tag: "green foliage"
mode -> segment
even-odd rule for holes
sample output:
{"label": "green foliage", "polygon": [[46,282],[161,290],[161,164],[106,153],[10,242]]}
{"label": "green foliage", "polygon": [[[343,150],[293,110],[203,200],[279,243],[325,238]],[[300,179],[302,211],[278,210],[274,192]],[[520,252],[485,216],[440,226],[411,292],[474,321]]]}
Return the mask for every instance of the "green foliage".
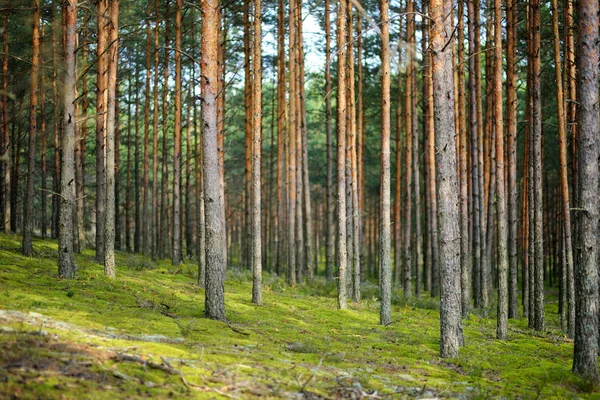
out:
{"label": "green foliage", "polygon": [[[36,257],[26,258],[19,254],[20,237],[0,235],[0,367],[9,371],[0,382],[0,393],[16,394],[22,398],[98,398],[165,397],[218,398],[222,396],[288,398],[305,392],[323,396],[347,396],[377,392],[379,396],[405,397],[542,398],[595,397],[597,388],[570,373],[573,345],[556,327],[556,303],[547,303],[548,332],[532,334],[524,319],[510,320],[510,341],[495,341],[495,320],[475,314],[463,322],[466,342],[458,359],[448,360],[439,359],[439,313],[436,299],[403,299],[398,291],[394,296],[393,321],[388,327],[379,326],[378,288],[370,282],[364,285],[363,300],[344,311],[336,310],[335,285],[322,280],[290,289],[279,277],[264,273],[264,307],[251,304],[251,277],[247,270],[229,270],[225,289],[228,324],[203,318],[204,293],[193,277],[181,271],[195,271],[195,264],[183,264],[180,270],[170,270],[170,263],[117,252],[117,279],[106,278],[100,265],[94,264],[91,250],[77,256],[77,278],[69,281],[56,279],[56,242],[34,241]],[[179,375],[149,366],[168,365],[182,373],[189,389]],[[147,365],[119,359],[121,352],[143,359]]]}

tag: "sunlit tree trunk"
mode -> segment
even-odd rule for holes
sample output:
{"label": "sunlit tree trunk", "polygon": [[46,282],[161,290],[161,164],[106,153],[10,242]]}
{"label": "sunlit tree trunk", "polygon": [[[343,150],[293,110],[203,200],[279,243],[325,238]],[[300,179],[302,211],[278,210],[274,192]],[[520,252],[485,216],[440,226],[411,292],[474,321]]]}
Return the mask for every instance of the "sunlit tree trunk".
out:
{"label": "sunlit tree trunk", "polygon": [[253,73],[253,98],[253,108],[252,159],[252,263],[253,277],[252,302],[258,305],[262,305],[262,270],[261,217],[261,171],[262,139],[262,67],[261,58],[262,54],[261,49],[262,42],[261,37],[261,25],[262,21],[261,8],[261,0],[254,0],[254,12],[253,61],[252,67]]}
{"label": "sunlit tree trunk", "polygon": [[167,0],[165,14],[165,42],[164,55],[163,78],[162,109],[162,140],[161,183],[160,206],[160,224],[158,244],[158,253],[161,258],[167,258],[170,254],[169,225],[169,212],[167,192],[168,188],[168,150],[167,146],[168,126],[168,111],[169,87],[168,83],[169,79],[169,48],[170,26],[170,4]]}
{"label": "sunlit tree trunk", "polygon": [[[284,161],[285,147],[285,139],[287,135],[286,126],[287,105],[286,104],[286,71],[285,48],[285,9],[283,0],[278,0],[277,39],[278,43],[277,72],[278,75],[277,80],[277,217],[275,220],[275,242],[277,254],[275,269],[277,275],[281,273],[285,264],[285,214],[286,210],[284,197],[286,169]],[[326,25],[328,20],[329,14],[327,8],[326,13]],[[329,40],[329,31],[326,27],[326,36]],[[326,51],[326,61],[330,56],[328,51]],[[329,102],[329,116],[331,113],[331,107]],[[332,132],[328,131],[328,141],[331,133]],[[326,72],[327,70],[327,60],[326,62]]]}
{"label": "sunlit tree trunk", "polygon": [[224,286],[224,274],[226,267],[225,253],[223,249],[226,244],[223,202],[219,184],[219,157],[217,139],[217,119],[218,67],[217,63],[219,42],[218,31],[219,20],[217,11],[221,3],[217,0],[203,0],[202,5],[201,63],[202,77],[201,81],[202,99],[202,113],[204,188],[206,231],[206,276],[205,311],[208,318],[220,320],[225,320]]}
{"label": "sunlit tree trunk", "polygon": [[[413,231],[412,230],[412,197],[414,189],[413,184],[413,129],[412,125],[413,119],[411,114],[413,110],[412,103],[412,76],[415,71],[413,67],[414,59],[413,61],[414,54],[407,53],[407,67],[405,89],[405,121],[406,131],[405,179],[404,224],[404,236],[403,240],[404,250],[402,285],[405,297],[412,297],[412,279],[411,272],[413,261],[412,256],[413,248],[411,247]],[[406,11],[407,15],[407,24],[406,39],[409,43],[414,34],[414,23],[410,19],[414,20],[413,7],[413,0],[408,0]]]}
{"label": "sunlit tree trunk", "polygon": [[183,0],[176,0],[175,33],[175,115],[174,127],[173,182],[173,214],[172,233],[173,237],[172,242],[172,265],[177,266],[180,262],[182,257],[181,244],[182,240],[181,235],[181,149],[182,142],[181,135],[182,125],[181,121],[182,117],[182,98],[181,94],[182,90],[181,63],[181,45],[182,39],[181,34],[182,14]]}
{"label": "sunlit tree trunk", "polygon": [[390,199],[391,195],[390,162],[390,145],[391,115],[390,92],[390,66],[389,43],[389,0],[380,0],[381,32],[382,49],[381,53],[382,77],[382,126],[381,139],[382,143],[381,160],[380,229],[380,240],[379,244],[381,277],[381,293],[380,324],[387,325],[391,323],[391,286],[392,282],[391,259],[391,234]]}
{"label": "sunlit tree trunk", "polygon": [[[296,112],[295,79],[296,70],[295,51],[293,51],[296,41],[296,34],[295,23],[289,23],[289,119],[288,130],[288,151],[287,155],[288,165],[288,181],[287,190],[288,194],[287,198],[288,204],[288,233],[287,237],[288,245],[288,283],[293,286],[296,282],[296,232],[295,227],[296,205],[296,150],[295,130],[296,124]],[[295,0],[289,0],[289,20],[293,21],[292,17],[295,4]]]}
{"label": "sunlit tree trunk", "polygon": [[326,245],[326,276],[328,281],[334,280],[335,250],[335,233],[334,216],[335,210],[334,197],[333,156],[332,110],[331,101],[332,92],[331,83],[331,37],[330,8],[330,0],[325,0],[325,35],[326,33],[325,64],[326,123],[327,147],[327,184],[326,193],[327,199],[326,204],[327,208]]}
{"label": "sunlit tree trunk", "polygon": [[114,258],[115,236],[115,150],[116,110],[117,74],[118,52],[118,24],[119,0],[110,0],[109,12],[110,20],[108,27],[109,31],[108,67],[108,71],[106,140],[106,199],[104,240],[105,248],[104,270],[106,275],[110,277],[115,277],[115,262]]}
{"label": "sunlit tree trunk", "polygon": [[[154,69],[153,92],[153,145],[152,149],[153,154],[152,169],[152,212],[150,213],[152,220],[152,229],[146,228],[146,234],[151,236],[146,238],[147,244],[152,246],[151,252],[153,259],[157,259],[159,252],[160,218],[159,207],[158,174],[159,120],[159,109],[158,105],[159,85],[159,27],[160,21],[159,0],[155,0],[155,5],[154,49]],[[136,225],[136,235],[138,230]]]}
{"label": "sunlit tree trunk", "polygon": [[497,317],[497,338],[503,340],[508,339],[508,269],[509,265],[507,239],[508,241],[505,189],[505,177],[504,168],[505,164],[504,141],[502,72],[503,67],[502,58],[502,0],[494,0],[494,52],[495,58],[493,74],[494,110],[494,121],[496,156],[496,214],[497,220],[498,294]]}
{"label": "sunlit tree trunk", "polygon": [[76,127],[75,101],[76,95],[76,77],[77,71],[76,67],[77,27],[77,0],[70,0],[62,5],[62,11],[65,15],[64,19],[65,41],[64,55],[65,67],[64,73],[63,110],[62,164],[61,185],[59,244],[58,249],[58,275],[62,278],[73,278],[75,274],[75,267],[73,250],[74,222],[73,216],[75,203],[75,175],[74,154],[75,146],[74,139]]}
{"label": "sunlit tree trunk", "polygon": [[104,254],[105,248],[104,244],[106,195],[106,186],[105,141],[107,117],[107,105],[108,53],[107,48],[109,44],[109,33],[108,29],[109,19],[109,7],[108,0],[97,0],[97,67],[98,71],[97,75],[96,94],[96,239],[96,263],[103,264],[105,260]]}
{"label": "sunlit tree trunk", "polygon": [[37,117],[39,74],[40,46],[40,32],[39,28],[40,20],[40,11],[39,0],[32,0],[32,10],[33,14],[32,19],[32,58],[30,78],[29,128],[28,143],[29,141],[28,154],[28,168],[27,179],[23,202],[23,228],[22,251],[25,256],[31,256],[33,252],[33,211],[35,171],[36,142],[37,128]]}
{"label": "sunlit tree trunk", "polygon": [[440,352],[442,357],[447,358],[457,357],[462,336],[460,308],[460,249],[459,194],[456,153],[454,135],[454,113],[453,106],[454,100],[452,62],[452,49],[445,44],[452,33],[451,19],[447,17],[452,13],[452,2],[448,0],[430,0],[430,15],[432,19],[431,39],[432,61],[433,95],[435,115],[435,143],[438,211],[440,235],[439,240],[440,252],[441,302],[440,323],[441,341]]}
{"label": "sunlit tree trunk", "polygon": [[[86,215],[85,212],[85,166],[87,133],[88,103],[88,99],[87,76],[85,74],[82,79],[82,92],[81,96],[82,100],[81,111],[81,128],[79,140],[74,144],[78,150],[78,156],[75,161],[76,165],[75,183],[76,189],[77,235],[77,251],[82,252],[86,247],[85,224]],[[85,71],[87,67],[88,45],[87,31],[88,21],[87,17],[84,21],[84,31],[82,35],[81,57],[82,65],[81,70]]]}
{"label": "sunlit tree trunk", "polygon": [[[337,15],[338,75],[337,112],[337,205],[338,214],[337,223],[338,228],[337,233],[338,269],[339,269],[338,280],[338,309],[347,309],[346,277],[347,271],[346,215],[345,155],[346,141],[346,92],[346,59],[347,55],[346,46],[346,12],[348,5],[347,0],[340,0]],[[381,9],[386,9],[387,4],[386,0],[383,0],[385,3]]]}

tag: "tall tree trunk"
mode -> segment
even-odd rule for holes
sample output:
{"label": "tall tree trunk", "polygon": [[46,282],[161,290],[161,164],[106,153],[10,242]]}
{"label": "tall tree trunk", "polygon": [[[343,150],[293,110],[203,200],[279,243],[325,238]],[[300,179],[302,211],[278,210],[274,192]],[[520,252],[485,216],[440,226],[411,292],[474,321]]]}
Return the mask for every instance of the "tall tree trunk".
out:
{"label": "tall tree trunk", "polygon": [[[419,156],[419,135],[418,131],[417,94],[417,73],[416,64],[411,56],[411,80],[410,84],[411,102],[412,111],[411,109],[412,147],[413,155],[412,160],[414,201],[415,237],[413,249],[414,254],[413,261],[414,266],[413,269],[415,276],[415,294],[418,300],[421,298],[421,280],[423,264],[421,225],[421,206]],[[412,54],[416,55],[417,51],[416,46],[416,24],[414,14],[411,19],[412,29],[412,35],[410,39],[410,46]],[[416,13],[416,3],[413,3],[412,8]]]}
{"label": "tall tree trunk", "polygon": [[[45,239],[47,234],[46,212],[47,208],[46,201],[47,200],[46,183],[47,171],[46,166],[47,162],[46,157],[47,148],[46,143],[46,109],[45,105],[46,101],[45,96],[45,67],[43,53],[40,56],[40,88],[39,92],[40,98],[40,120],[41,162],[41,213],[40,217],[41,229],[41,235],[42,239]],[[40,36],[41,46],[43,46],[45,42],[43,20],[42,18],[40,30]],[[75,151],[78,157],[78,147]]]}
{"label": "tall tree trunk", "polygon": [[108,25],[109,33],[108,66],[108,71],[106,140],[106,199],[104,240],[105,248],[104,271],[107,276],[111,277],[115,277],[115,262],[114,258],[115,236],[115,149],[116,142],[115,138],[116,122],[117,69],[118,57],[118,28],[119,0],[110,0],[109,13],[110,20]]}
{"label": "tall tree trunk", "polygon": [[152,149],[153,153],[152,170],[152,210],[151,214],[152,222],[152,228],[147,228],[146,232],[151,237],[147,238],[148,246],[151,242],[151,252],[153,259],[158,258],[159,252],[160,218],[159,208],[158,177],[158,153],[159,144],[158,140],[159,136],[159,109],[158,105],[159,85],[159,29],[160,23],[159,0],[155,0],[155,15],[154,40],[154,69],[153,92],[153,145]]}
{"label": "tall tree trunk", "polygon": [[162,168],[161,181],[160,208],[160,224],[158,253],[161,258],[168,258],[170,253],[169,228],[169,212],[167,192],[168,188],[168,152],[167,145],[168,123],[168,109],[169,87],[168,83],[169,79],[169,46],[170,24],[170,9],[169,2],[167,0],[165,14],[165,39],[164,60],[163,75],[162,114],[162,160],[161,164]]}
{"label": "tall tree trunk", "polygon": [[105,262],[105,251],[104,236],[105,228],[106,186],[105,141],[107,118],[107,103],[108,54],[107,47],[109,44],[108,30],[109,18],[108,14],[109,10],[108,0],[97,0],[97,22],[98,32],[97,55],[97,67],[98,71],[97,76],[96,111],[96,262],[102,264]]}
{"label": "tall tree trunk", "polygon": [[250,17],[252,4],[250,0],[244,0],[243,14],[244,56],[244,94],[245,116],[245,172],[244,177],[245,187],[243,208],[244,212],[243,216],[244,220],[243,251],[242,263],[246,268],[250,269],[252,264],[251,250],[252,232],[251,210],[252,188],[252,173],[252,152],[253,114],[252,109],[253,103],[252,98],[253,94],[252,71],[252,57],[251,28]]}
{"label": "tall tree trunk", "polygon": [[530,14],[531,19],[532,43],[530,58],[532,65],[532,114],[533,162],[534,209],[535,255],[534,261],[535,269],[535,313],[534,328],[540,331],[544,329],[544,262],[543,239],[543,211],[542,168],[542,115],[541,92],[541,41],[540,36],[541,22],[540,0],[532,0],[529,4],[531,9]]}
{"label": "tall tree trunk", "polygon": [[469,221],[468,202],[467,145],[466,104],[466,92],[464,72],[465,68],[464,23],[464,1],[458,0],[458,63],[457,67],[458,87],[458,113],[457,117],[459,135],[458,140],[460,188],[460,203],[461,223],[460,227],[461,235],[461,309],[463,318],[468,318],[470,311],[471,292],[470,287],[471,254],[469,254]]}
{"label": "tall tree trunk", "polygon": [[[575,298],[573,288],[569,283],[574,282],[573,275],[573,255],[571,231],[571,223],[570,208],[567,157],[567,144],[566,121],[562,74],[562,69],[560,47],[559,24],[558,7],[557,0],[552,0],[552,16],[555,74],[555,80],[557,92],[556,97],[557,108],[558,128],[560,171],[560,181],[562,200],[562,213],[564,237],[561,239],[564,246],[562,250],[564,263],[563,268],[566,273],[567,281],[568,315],[568,334],[571,339],[574,335],[575,323]],[[567,306],[563,303],[563,307]]]}
{"label": "tall tree trunk", "polygon": [[[346,46],[346,10],[348,6],[347,0],[340,0],[337,14],[338,74],[337,113],[337,200],[338,217],[337,222],[338,227],[337,234],[338,267],[339,271],[338,279],[338,309],[347,309],[346,279],[347,267],[346,219],[345,155],[346,141],[346,124],[344,123],[346,119],[346,59],[347,55]],[[385,3],[381,9],[387,9],[387,0],[381,0]]]}
{"label": "tall tree trunk", "polygon": [[122,250],[122,243],[121,239],[122,227],[120,204],[120,188],[121,184],[120,175],[120,125],[118,116],[120,111],[119,108],[119,101],[120,95],[119,90],[119,86],[117,83],[115,90],[115,114],[116,122],[115,120],[114,147],[114,174],[115,178],[114,197],[114,210],[115,240],[114,238],[115,246],[118,250]]}
{"label": "tall tree trunk", "polygon": [[126,183],[125,206],[125,247],[127,252],[131,252],[132,248],[131,233],[132,233],[131,214],[131,149],[132,145],[131,136],[131,117],[132,113],[131,109],[132,91],[132,80],[130,79],[128,83],[128,96],[127,94],[128,102],[127,113],[128,117],[127,126],[127,138],[126,145],[127,149],[126,164]]}
{"label": "tall tree trunk", "polygon": [[225,320],[224,286],[224,279],[226,264],[225,253],[223,249],[226,245],[223,201],[219,184],[219,159],[217,139],[217,106],[218,84],[218,69],[217,64],[219,39],[218,34],[218,9],[221,3],[217,0],[206,0],[201,3],[203,19],[201,41],[201,66],[203,79],[201,79],[202,101],[202,113],[204,188],[206,228],[206,276],[205,309],[208,318],[220,320]]}
{"label": "tall tree trunk", "polygon": [[[277,67],[278,78],[277,79],[277,130],[278,134],[277,141],[277,217],[275,220],[275,241],[277,256],[275,270],[278,275],[283,271],[285,252],[285,204],[284,200],[285,180],[285,166],[284,162],[286,129],[286,71],[285,48],[285,9],[283,0],[278,0],[277,35],[278,46]],[[331,133],[329,129],[328,134],[328,153],[330,150],[330,137]],[[326,50],[326,72],[330,54]],[[326,25],[330,15],[326,9]],[[326,37],[329,41],[329,31],[326,27]],[[329,116],[331,113],[331,107],[329,102]],[[326,83],[327,81],[327,71],[326,73]],[[330,158],[328,155],[328,163]],[[333,268],[331,272],[333,275]]]}
{"label": "tall tree trunk", "polygon": [[[148,148],[149,142],[149,124],[150,102],[151,57],[151,43],[152,33],[150,23],[150,6],[148,6],[148,20],[146,28],[146,51],[145,58],[146,64],[145,83],[144,116],[144,139],[142,185],[141,215],[144,217],[140,219],[140,226],[135,228],[139,231],[139,249],[146,255],[150,254],[151,244],[151,238],[149,234],[150,228],[149,218],[152,212],[148,209],[149,197],[149,179],[148,174],[149,167],[148,163],[149,159],[149,152]],[[152,132],[156,136],[156,129]],[[152,150],[156,153],[156,147]]]}
{"label": "tall tree trunk", "polygon": [[579,183],[577,221],[578,244],[576,248],[576,321],[573,372],[596,381],[598,377],[598,274],[597,265],[598,209],[598,150],[598,132],[600,128],[598,110],[599,93],[598,88],[598,60],[599,12],[598,1],[581,0],[577,1],[578,28],[578,39],[577,58],[578,70],[578,143]]}
{"label": "tall tree trunk", "polygon": [[[412,75],[415,70],[413,67],[413,54],[407,54],[407,68],[405,90],[405,115],[406,137],[405,176],[404,228],[404,236],[403,240],[404,248],[404,254],[403,275],[402,279],[403,285],[404,297],[412,297],[412,280],[411,271],[413,262],[412,257],[413,250],[411,246],[412,238],[412,196],[414,191],[412,173],[413,175],[413,129],[412,125],[413,119],[411,114],[413,110],[412,103]],[[407,17],[407,24],[406,39],[409,43],[414,34],[414,23],[410,22],[414,18],[413,9],[413,0],[408,0],[406,9]]]}
{"label": "tall tree trunk", "polygon": [[381,139],[382,143],[381,162],[380,229],[380,257],[381,279],[381,297],[380,324],[387,325],[391,323],[391,282],[392,278],[391,265],[391,240],[390,199],[391,195],[390,162],[390,135],[391,125],[390,82],[389,28],[389,0],[380,0],[381,32],[382,50],[381,54],[382,76],[382,126]]}
{"label": "tall tree trunk", "polygon": [[1,145],[0,150],[3,156],[2,167],[2,173],[0,191],[4,200],[2,211],[2,222],[4,233],[10,233],[11,229],[11,180],[11,168],[10,135],[8,123],[8,98],[7,94],[8,84],[8,13],[5,13],[3,20],[3,31],[2,36],[3,46],[2,69],[2,95],[0,95],[0,105],[1,118],[0,125],[2,131],[0,135]]}
{"label": "tall tree trunk", "polygon": [[503,340],[508,339],[508,272],[507,219],[505,194],[504,151],[503,102],[502,79],[502,20],[502,0],[494,0],[494,55],[495,59],[493,75],[494,107],[494,120],[496,155],[496,194],[497,234],[498,278],[497,338]]}
{"label": "tall tree trunk", "polygon": [[77,26],[77,0],[70,0],[62,5],[62,11],[64,15],[65,45],[64,53],[65,69],[63,74],[64,80],[63,103],[63,121],[64,127],[62,141],[62,163],[61,186],[59,243],[58,248],[58,275],[62,278],[73,278],[75,274],[75,268],[73,248],[74,234],[73,218],[75,202],[75,173],[74,156],[75,146],[74,139],[76,127],[75,101],[76,97],[76,79],[77,71],[76,66]]}
{"label": "tall tree trunk", "polygon": [[172,233],[173,237],[172,244],[172,265],[178,266],[182,258],[181,245],[182,240],[181,235],[181,148],[182,141],[181,136],[182,123],[181,122],[182,114],[181,110],[182,104],[181,93],[182,89],[181,64],[181,41],[182,43],[181,31],[183,0],[176,0],[175,45],[175,109],[174,138],[174,152],[173,157],[174,161],[173,176],[173,228]]}
{"label": "tall tree trunk", "polygon": [[296,188],[297,184],[296,179],[296,139],[295,141],[296,113],[295,78],[296,70],[295,51],[293,50],[296,42],[296,38],[295,20],[293,20],[293,11],[295,7],[295,0],[289,0],[289,20],[293,22],[289,24],[289,94],[288,155],[287,153],[288,167],[288,184],[287,188],[288,196],[288,233],[287,237],[288,245],[288,283],[293,286],[296,284],[296,232],[295,227],[296,205]]}
{"label": "tall tree trunk", "polygon": [[252,65],[253,75],[253,94],[252,98],[253,102],[252,108],[253,114],[252,155],[252,263],[253,277],[252,302],[258,305],[262,305],[262,271],[261,216],[261,170],[262,136],[262,67],[261,58],[262,54],[261,49],[262,42],[261,37],[262,32],[261,29],[262,18],[261,9],[261,0],[254,0],[254,12],[253,61]]}
{"label": "tall tree trunk", "polygon": [[40,11],[39,0],[32,0],[33,20],[32,25],[33,29],[32,34],[32,57],[30,85],[29,124],[28,172],[23,204],[23,228],[22,251],[25,256],[31,256],[33,252],[33,215],[35,168],[37,121],[38,89],[40,50],[40,32],[39,28],[40,20]]}
{"label": "tall tree trunk", "polygon": [[507,0],[506,18],[507,24],[507,55],[506,59],[507,79],[506,90],[507,116],[506,120],[507,124],[507,152],[508,172],[507,176],[508,182],[508,243],[509,265],[509,278],[508,289],[509,303],[508,318],[518,318],[518,265],[517,198],[517,115],[518,110],[517,97],[517,71],[516,67],[517,27],[518,13],[517,0]]}
{"label": "tall tree trunk", "polygon": [[[87,82],[87,76],[82,77],[82,88],[81,129],[79,141],[74,144],[78,150],[78,157],[75,161],[76,165],[75,177],[77,217],[77,240],[78,246],[77,251],[82,252],[86,247],[85,224],[85,164],[86,150],[87,128],[88,93]],[[81,57],[82,63],[82,70],[86,71],[87,65],[88,44],[87,35],[88,18],[84,19],[84,32],[82,35]]]}
{"label": "tall tree trunk", "polygon": [[451,20],[447,17],[452,14],[452,2],[448,0],[430,0],[430,13],[433,25],[431,30],[432,70],[435,118],[435,142],[438,212],[440,233],[439,240],[440,251],[441,297],[440,329],[441,335],[441,356],[445,358],[453,358],[458,356],[462,335],[460,309],[460,267],[459,194],[456,153],[454,135],[454,114],[453,106],[454,100],[452,62],[452,49],[445,45],[452,32]]}

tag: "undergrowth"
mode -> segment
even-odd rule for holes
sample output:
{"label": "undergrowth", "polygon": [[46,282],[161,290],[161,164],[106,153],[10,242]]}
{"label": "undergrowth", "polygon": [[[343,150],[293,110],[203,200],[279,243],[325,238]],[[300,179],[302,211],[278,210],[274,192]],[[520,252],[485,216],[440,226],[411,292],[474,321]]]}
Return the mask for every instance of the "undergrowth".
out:
{"label": "undergrowth", "polygon": [[478,312],[462,322],[466,341],[458,359],[444,360],[439,357],[439,304],[435,298],[405,299],[399,291],[393,294],[393,322],[387,327],[380,326],[377,284],[365,283],[362,288],[363,300],[344,311],[336,310],[335,285],[318,277],[314,283],[288,287],[282,278],[264,273],[263,307],[251,304],[251,276],[248,271],[231,267],[225,287],[228,324],[204,318],[204,291],[196,285],[196,265],[191,261],[175,268],[167,261],[153,261],[142,256],[117,252],[117,279],[105,278],[102,266],[93,263],[93,250],[76,256],[77,270],[76,280],[58,280],[55,241],[34,241],[35,254],[30,259],[19,254],[20,237],[0,234],[0,398],[127,398],[136,397],[175,398],[269,397],[274,398],[358,398],[369,395],[383,397],[502,398],[598,398],[597,388],[569,373],[574,344],[557,328],[556,301],[547,302],[547,332],[532,334],[524,318],[509,321],[509,341],[494,340],[496,321]]}

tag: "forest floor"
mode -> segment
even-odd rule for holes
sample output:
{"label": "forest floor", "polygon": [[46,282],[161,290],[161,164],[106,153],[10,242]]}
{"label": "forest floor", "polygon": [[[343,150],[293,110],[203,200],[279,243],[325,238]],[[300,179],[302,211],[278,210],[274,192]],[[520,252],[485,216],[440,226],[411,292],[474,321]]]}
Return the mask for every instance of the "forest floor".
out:
{"label": "forest floor", "polygon": [[35,256],[27,259],[19,253],[20,237],[0,235],[0,398],[107,399],[140,397],[163,398],[451,398],[599,398],[598,388],[570,374],[573,345],[557,327],[557,305],[551,296],[547,303],[547,331],[538,334],[528,329],[526,319],[510,320],[509,341],[495,341],[495,320],[474,312],[464,323],[465,344],[458,359],[444,360],[439,357],[439,308],[436,300],[404,300],[399,292],[394,294],[393,323],[380,327],[376,285],[364,284],[362,301],[343,311],[336,310],[335,286],[318,279],[313,284],[288,288],[280,277],[264,274],[263,307],[251,304],[251,275],[245,270],[230,269],[225,287],[228,324],[203,318],[204,293],[196,284],[196,267],[193,262],[179,267],[122,252],[117,253],[117,279],[105,278],[102,267],[93,262],[93,250],[76,256],[78,269],[76,280],[57,280],[56,241],[34,241]]}

